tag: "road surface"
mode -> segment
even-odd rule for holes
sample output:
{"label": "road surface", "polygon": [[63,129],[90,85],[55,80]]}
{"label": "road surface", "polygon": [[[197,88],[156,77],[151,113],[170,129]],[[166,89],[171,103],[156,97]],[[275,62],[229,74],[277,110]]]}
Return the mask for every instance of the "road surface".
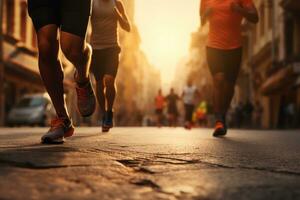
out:
{"label": "road surface", "polygon": [[115,128],[111,133],[105,134],[100,133],[100,128],[80,128],[76,130],[76,135],[66,141],[64,145],[52,145],[48,146],[39,144],[40,136],[48,129],[34,128],[0,129],[0,200],[14,199],[18,200],[31,199],[47,200],[84,199],[106,200],[113,199],[135,200],[139,199],[148,200],[159,199],[174,200],[178,199],[187,200],[193,199],[202,200],[220,200],[233,199],[242,200],[259,199],[263,200],[270,199],[300,199],[300,131],[260,131],[232,130],[226,138],[212,138],[210,129],[196,129],[189,131],[179,128]]}

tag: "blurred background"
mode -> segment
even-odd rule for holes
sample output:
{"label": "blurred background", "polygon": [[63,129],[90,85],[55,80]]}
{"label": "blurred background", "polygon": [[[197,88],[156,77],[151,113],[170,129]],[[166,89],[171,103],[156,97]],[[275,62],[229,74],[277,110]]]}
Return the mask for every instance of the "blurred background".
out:
{"label": "blurred background", "polygon": [[[194,0],[123,0],[128,15],[133,26],[131,34],[120,31],[120,41],[122,48],[119,71],[117,81],[118,95],[115,108],[116,116],[116,125],[121,126],[150,126],[155,124],[154,112],[155,108],[154,99],[159,89],[163,89],[163,95],[168,95],[171,87],[180,96],[188,79],[192,79],[200,93],[194,115],[195,124],[202,127],[212,127],[212,83],[205,58],[205,42],[209,27],[200,27],[199,7],[200,1]],[[244,43],[242,69],[235,89],[236,93],[228,116],[230,125],[237,128],[280,129],[300,128],[300,0],[253,0],[259,11],[260,21],[256,26],[243,22],[243,33]],[[37,57],[37,42],[34,30],[27,12],[27,2],[23,0],[0,0],[1,5],[0,14],[0,122],[0,126],[46,126],[55,114],[49,98],[46,94],[39,75]],[[72,65],[61,54],[65,75],[65,96],[68,108],[75,125],[98,126],[101,114],[98,108],[93,117],[82,119],[76,111],[76,107]],[[182,102],[178,101],[178,105],[181,116],[183,116]],[[163,124],[168,125],[167,120]],[[180,116],[179,125],[182,120]]]}

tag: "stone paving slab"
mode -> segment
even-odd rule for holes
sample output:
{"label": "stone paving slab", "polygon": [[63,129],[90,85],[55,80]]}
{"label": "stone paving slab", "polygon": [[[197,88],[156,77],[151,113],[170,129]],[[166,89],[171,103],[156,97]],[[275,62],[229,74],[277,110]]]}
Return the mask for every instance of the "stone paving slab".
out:
{"label": "stone paving slab", "polygon": [[15,199],[52,199],[118,199],[122,200],[149,199],[183,200],[196,199],[223,199],[236,199],[240,200],[257,199],[300,199],[300,131],[258,131],[232,130],[226,138],[218,139],[211,137],[211,129],[197,129],[189,131],[179,128],[115,128],[110,134],[101,134],[99,128],[80,128],[76,130],[76,135],[61,145],[39,145],[40,136],[47,129],[33,128],[17,128],[15,129],[0,129],[0,200]]}

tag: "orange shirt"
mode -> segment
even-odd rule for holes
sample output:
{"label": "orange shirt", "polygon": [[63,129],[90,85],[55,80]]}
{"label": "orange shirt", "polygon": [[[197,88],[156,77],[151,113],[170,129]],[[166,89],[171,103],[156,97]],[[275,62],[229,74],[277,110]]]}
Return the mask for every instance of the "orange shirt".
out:
{"label": "orange shirt", "polygon": [[207,46],[210,47],[220,49],[232,49],[236,48],[241,47],[242,43],[241,29],[241,25],[243,17],[242,15],[236,12],[232,11],[231,6],[231,2],[235,2],[239,3],[242,7],[249,7],[253,5],[252,0],[201,0],[201,13],[205,12],[206,8],[212,8],[212,12],[210,16],[208,16],[209,26],[209,33],[208,37]]}
{"label": "orange shirt", "polygon": [[156,95],[155,102],[156,109],[163,109],[164,107],[164,97],[160,95],[158,95],[157,97]]}

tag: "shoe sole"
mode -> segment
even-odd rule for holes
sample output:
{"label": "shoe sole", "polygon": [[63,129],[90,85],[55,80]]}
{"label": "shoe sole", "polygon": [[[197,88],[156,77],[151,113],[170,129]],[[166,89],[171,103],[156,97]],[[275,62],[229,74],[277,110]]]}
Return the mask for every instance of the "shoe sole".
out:
{"label": "shoe sole", "polygon": [[102,126],[102,132],[109,132],[112,127],[113,129],[113,126]]}
{"label": "shoe sole", "polygon": [[63,144],[64,142],[63,138],[62,141],[54,141],[49,138],[45,138],[41,143],[42,144],[54,145]]}
{"label": "shoe sole", "polygon": [[223,131],[225,132],[217,131],[216,130],[213,134],[213,137],[222,137],[226,135],[227,134],[227,130]]}
{"label": "shoe sole", "polygon": [[[63,144],[64,142],[64,141],[63,137],[61,141],[56,141],[49,138],[46,138],[40,143],[45,144],[52,144],[54,145],[59,144]],[[72,127],[64,134],[64,138],[70,137],[73,136],[74,132],[74,128]]]}
{"label": "shoe sole", "polygon": [[95,109],[92,113],[88,114],[81,114],[79,110],[79,114],[80,113],[82,117],[88,117],[92,116],[95,111]]}

